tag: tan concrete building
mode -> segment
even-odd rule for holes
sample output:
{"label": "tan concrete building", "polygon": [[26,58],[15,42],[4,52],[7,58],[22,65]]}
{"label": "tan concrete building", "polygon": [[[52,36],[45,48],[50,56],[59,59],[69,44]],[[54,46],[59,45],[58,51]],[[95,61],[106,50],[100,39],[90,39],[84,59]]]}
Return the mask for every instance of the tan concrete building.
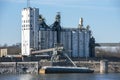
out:
{"label": "tan concrete building", "polygon": [[5,49],[0,49],[0,57],[7,56],[7,48],[3,48]]}
{"label": "tan concrete building", "polygon": [[11,55],[19,55],[21,52],[21,48],[17,47],[2,47],[4,48],[0,48],[0,57]]}

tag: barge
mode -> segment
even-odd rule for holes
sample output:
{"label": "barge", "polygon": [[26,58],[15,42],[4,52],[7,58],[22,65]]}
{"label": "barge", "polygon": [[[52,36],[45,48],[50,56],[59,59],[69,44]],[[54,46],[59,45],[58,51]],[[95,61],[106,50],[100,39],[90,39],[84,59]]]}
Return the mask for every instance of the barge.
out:
{"label": "barge", "polygon": [[69,67],[55,66],[43,66],[39,71],[40,74],[44,74],[53,73],[93,73],[95,71],[93,70],[92,70],[86,67]]}

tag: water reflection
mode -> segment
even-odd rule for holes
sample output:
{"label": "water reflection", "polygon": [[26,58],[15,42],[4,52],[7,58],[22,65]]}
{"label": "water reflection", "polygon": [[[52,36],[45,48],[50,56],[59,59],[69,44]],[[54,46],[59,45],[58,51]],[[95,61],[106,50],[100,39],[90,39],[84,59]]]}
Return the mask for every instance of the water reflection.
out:
{"label": "water reflection", "polygon": [[28,74],[21,74],[23,75],[19,75],[18,79],[21,80],[33,80],[31,79],[35,76]]}
{"label": "water reflection", "polygon": [[9,75],[0,75],[0,80],[120,80],[120,75],[119,77],[120,73],[110,73],[108,74],[44,74],[40,75],[36,74],[23,74]]}

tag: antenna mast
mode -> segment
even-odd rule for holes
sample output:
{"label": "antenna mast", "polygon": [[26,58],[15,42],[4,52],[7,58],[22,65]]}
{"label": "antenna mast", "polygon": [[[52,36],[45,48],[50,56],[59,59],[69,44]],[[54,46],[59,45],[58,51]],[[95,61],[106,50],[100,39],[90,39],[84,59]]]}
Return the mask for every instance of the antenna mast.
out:
{"label": "antenna mast", "polygon": [[27,7],[30,7],[30,0],[27,0]]}

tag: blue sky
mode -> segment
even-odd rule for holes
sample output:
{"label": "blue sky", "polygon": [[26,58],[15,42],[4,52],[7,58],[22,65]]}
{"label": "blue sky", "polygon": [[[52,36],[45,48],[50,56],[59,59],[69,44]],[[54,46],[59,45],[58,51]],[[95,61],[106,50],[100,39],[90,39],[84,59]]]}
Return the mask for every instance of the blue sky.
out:
{"label": "blue sky", "polygon": [[[78,26],[79,18],[82,17],[83,17],[84,21],[84,26],[90,25],[90,30],[91,28],[94,38],[95,36],[96,42],[120,42],[120,4],[120,0],[31,0],[30,2],[30,6],[33,7],[39,8],[39,12],[46,18],[46,22],[47,24],[51,24],[53,23],[56,12],[61,12],[61,20],[62,18],[61,25],[64,27],[76,27]],[[26,0],[0,0],[0,43],[1,45],[5,44],[5,43],[9,45],[21,42],[21,10],[25,7],[27,6]]]}

